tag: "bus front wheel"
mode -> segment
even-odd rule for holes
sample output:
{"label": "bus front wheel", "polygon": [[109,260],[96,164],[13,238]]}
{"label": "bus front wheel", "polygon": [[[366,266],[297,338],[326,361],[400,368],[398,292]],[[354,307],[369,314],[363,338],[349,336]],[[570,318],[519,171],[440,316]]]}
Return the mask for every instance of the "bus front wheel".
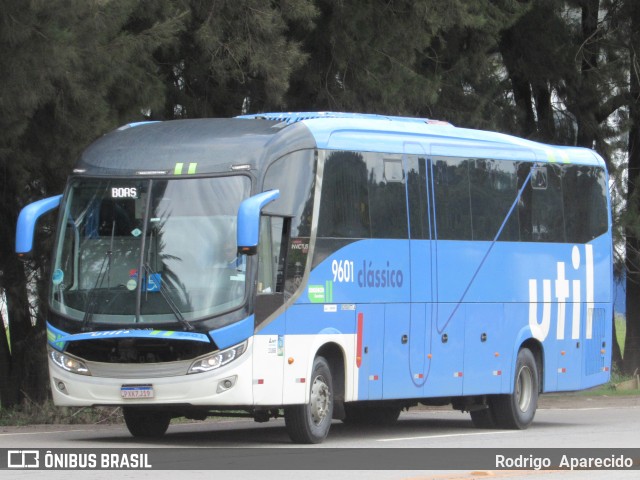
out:
{"label": "bus front wheel", "polygon": [[156,410],[149,410],[131,407],[122,407],[123,414],[126,425],[132,436],[144,438],[155,438],[163,436],[167,430],[171,420],[171,415],[167,412]]}
{"label": "bus front wheel", "polygon": [[536,411],[540,384],[539,375],[535,358],[532,352],[526,348],[522,348],[517,355],[513,393],[509,395],[498,395],[493,398],[492,411],[496,424],[499,428],[520,429],[526,429],[532,422]]}
{"label": "bus front wheel", "polygon": [[331,425],[333,413],[333,388],[331,370],[325,358],[319,356],[315,358],[310,379],[310,398],[309,403],[301,405],[293,405],[285,408],[285,423],[288,434],[295,443],[313,444],[322,442],[328,434]]}

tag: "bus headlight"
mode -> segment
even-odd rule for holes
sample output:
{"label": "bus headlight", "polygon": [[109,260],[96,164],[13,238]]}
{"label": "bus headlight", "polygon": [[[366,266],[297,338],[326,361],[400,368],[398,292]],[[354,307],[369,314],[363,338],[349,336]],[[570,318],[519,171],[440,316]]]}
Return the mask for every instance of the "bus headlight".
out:
{"label": "bus headlight", "polygon": [[49,354],[50,358],[56,365],[65,370],[69,372],[84,375],[90,376],[91,374],[85,363],[78,359],[69,355],[54,349],[50,347]]}
{"label": "bus headlight", "polygon": [[188,373],[198,373],[207,372],[213,370],[230,363],[242,355],[246,351],[248,340],[242,343],[229,348],[204,357],[202,357],[193,362],[189,369]]}

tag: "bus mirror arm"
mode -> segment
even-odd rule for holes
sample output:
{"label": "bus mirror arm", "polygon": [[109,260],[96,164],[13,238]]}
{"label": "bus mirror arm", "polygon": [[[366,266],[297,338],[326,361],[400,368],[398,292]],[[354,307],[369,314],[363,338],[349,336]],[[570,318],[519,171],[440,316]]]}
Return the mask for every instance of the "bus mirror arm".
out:
{"label": "bus mirror arm", "polygon": [[60,204],[62,195],[50,197],[32,203],[24,207],[21,211],[18,218],[16,233],[16,240],[15,247],[16,253],[20,256],[26,256],[31,252],[33,245],[33,241],[36,223],[39,217],[53,209],[57,208]]}
{"label": "bus mirror arm", "polygon": [[239,254],[254,255],[257,251],[259,239],[260,213],[264,206],[280,197],[280,190],[270,190],[255,195],[244,200],[239,207],[237,217],[237,246]]}

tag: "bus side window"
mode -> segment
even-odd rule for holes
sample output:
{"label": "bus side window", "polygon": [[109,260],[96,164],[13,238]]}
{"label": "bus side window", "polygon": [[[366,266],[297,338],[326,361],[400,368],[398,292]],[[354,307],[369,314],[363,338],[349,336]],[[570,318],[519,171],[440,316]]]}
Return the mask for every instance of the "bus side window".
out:
{"label": "bus side window", "polygon": [[287,247],[289,242],[291,220],[287,218],[271,216],[262,216],[260,224],[260,241],[258,247],[258,269],[257,292],[255,309],[256,323],[262,321],[284,303],[284,284]]}

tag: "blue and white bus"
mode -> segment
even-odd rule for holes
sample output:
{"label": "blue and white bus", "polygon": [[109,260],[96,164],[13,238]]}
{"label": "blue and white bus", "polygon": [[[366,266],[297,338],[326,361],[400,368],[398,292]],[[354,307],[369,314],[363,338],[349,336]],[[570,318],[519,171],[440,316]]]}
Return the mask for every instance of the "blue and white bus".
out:
{"label": "blue and white bus", "polygon": [[355,424],[395,422],[402,410],[417,405],[447,405],[470,413],[474,426],[524,429],[532,423],[540,393],[583,389],[609,381],[612,337],[612,236],[607,174],[603,160],[592,150],[546,145],[498,133],[464,129],[423,119],[325,112],[264,114],[227,119],[202,119],[130,124],[104,136],[83,151],[62,195],[32,203],[20,214],[16,251],[29,253],[38,216],[60,206],[58,232],[52,260],[47,330],[51,389],[57,406],[121,406],[128,429],[135,436],[162,436],[175,416],[195,419],[245,412],[259,422],[283,415],[288,433],[295,443],[323,442],[334,418]]}

